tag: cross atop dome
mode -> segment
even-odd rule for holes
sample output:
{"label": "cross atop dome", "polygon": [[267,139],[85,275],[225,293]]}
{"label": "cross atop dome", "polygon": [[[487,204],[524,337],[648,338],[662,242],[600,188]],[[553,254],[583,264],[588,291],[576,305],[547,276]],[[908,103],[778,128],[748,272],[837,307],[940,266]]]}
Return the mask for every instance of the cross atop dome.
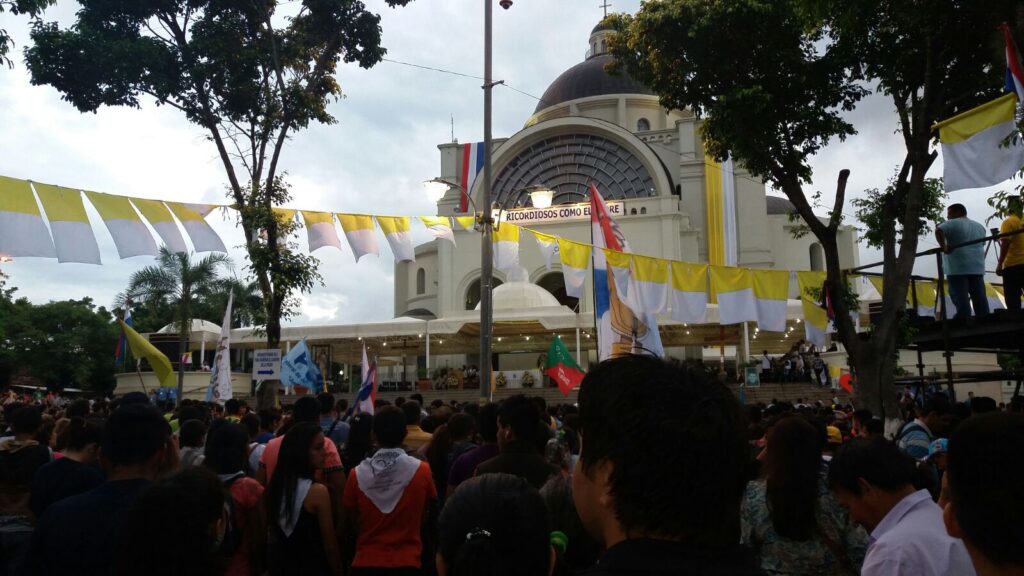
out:
{"label": "cross atop dome", "polygon": [[612,4],[606,0],[604,0],[603,4],[598,6],[603,9],[603,18],[607,18],[608,16],[608,8],[612,6]]}

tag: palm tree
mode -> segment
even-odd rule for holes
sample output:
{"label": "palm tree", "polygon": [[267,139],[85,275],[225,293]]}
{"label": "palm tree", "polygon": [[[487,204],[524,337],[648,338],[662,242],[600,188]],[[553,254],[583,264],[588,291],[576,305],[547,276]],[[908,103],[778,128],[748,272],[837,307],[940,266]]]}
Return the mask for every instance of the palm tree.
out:
{"label": "palm tree", "polygon": [[184,363],[180,361],[187,350],[193,316],[193,300],[205,297],[217,289],[217,268],[221,266],[230,267],[232,262],[227,255],[214,253],[194,262],[188,253],[184,252],[171,253],[167,248],[161,246],[156,265],[148,266],[132,274],[126,293],[136,302],[161,301],[174,305],[177,311],[175,323],[179,338],[179,364],[177,390],[178,403],[182,400],[184,375]]}
{"label": "palm tree", "polygon": [[229,294],[233,294],[232,321],[232,327],[245,327],[265,324],[265,308],[263,304],[262,293],[255,281],[247,283],[234,276],[220,278],[216,281],[215,292],[208,297],[206,302],[213,310],[222,312],[226,306]]}

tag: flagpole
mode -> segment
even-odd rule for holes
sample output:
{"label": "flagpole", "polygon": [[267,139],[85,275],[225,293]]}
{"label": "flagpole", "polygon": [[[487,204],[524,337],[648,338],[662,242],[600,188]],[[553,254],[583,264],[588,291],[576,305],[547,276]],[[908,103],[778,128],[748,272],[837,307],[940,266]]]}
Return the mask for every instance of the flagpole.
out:
{"label": "flagpole", "polygon": [[492,296],[493,270],[492,241],[493,225],[491,205],[492,151],[492,18],[493,0],[485,0],[485,23],[484,86],[484,144],[483,181],[480,206],[482,212],[480,221],[482,234],[481,243],[481,285],[480,318],[481,331],[480,340],[481,385],[479,392],[479,401],[481,405],[491,402],[491,390],[492,366],[491,362],[492,340]]}
{"label": "flagpole", "polygon": [[[597,358],[599,363],[601,359],[600,356],[600,333],[599,324],[600,320],[597,316],[596,285],[596,270],[595,261],[598,248],[595,245],[594,228],[593,224],[594,214],[591,213],[589,229],[590,233],[591,256],[592,286],[591,294],[592,298],[592,313],[594,320],[594,338],[597,351]],[[587,191],[588,201],[591,205],[591,212],[593,212],[593,203],[590,192],[590,187],[588,186]]]}

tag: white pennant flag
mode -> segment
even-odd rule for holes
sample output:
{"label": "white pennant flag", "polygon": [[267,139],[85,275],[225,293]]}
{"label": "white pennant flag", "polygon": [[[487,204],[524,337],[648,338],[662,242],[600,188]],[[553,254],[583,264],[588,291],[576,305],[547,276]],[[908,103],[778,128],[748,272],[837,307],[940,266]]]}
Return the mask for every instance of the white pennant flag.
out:
{"label": "white pennant flag", "polygon": [[206,397],[206,402],[216,402],[221,405],[227,400],[232,398],[231,372],[230,365],[230,344],[231,314],[233,302],[233,292],[230,292],[221,329],[221,333],[212,367],[210,382]]}

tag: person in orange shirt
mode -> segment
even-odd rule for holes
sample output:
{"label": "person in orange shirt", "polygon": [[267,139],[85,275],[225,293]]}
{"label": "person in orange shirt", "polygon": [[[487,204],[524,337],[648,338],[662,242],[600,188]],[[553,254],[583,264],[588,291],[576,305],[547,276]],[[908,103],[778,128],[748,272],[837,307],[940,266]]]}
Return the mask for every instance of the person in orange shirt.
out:
{"label": "person in orange shirt", "polygon": [[[1000,239],[1000,253],[995,273],[1003,277],[1006,306],[1008,310],[1020,310],[1022,289],[1024,289],[1024,233],[1020,233]],[[1022,211],[1022,200],[1018,197],[1009,199],[1007,207],[1009,214],[1000,227],[1000,233],[1004,234],[1019,231],[1024,227],[1021,217]]]}
{"label": "person in orange shirt", "polygon": [[422,567],[423,543],[421,537],[421,530],[430,505],[437,499],[437,493],[428,464],[408,455],[403,447],[407,431],[405,415],[402,410],[389,406],[379,410],[373,417],[373,431],[379,447],[376,453],[359,464],[348,478],[343,495],[347,529],[356,533],[356,548],[351,571],[352,576],[379,573],[382,568],[392,573],[417,573]]}
{"label": "person in orange shirt", "polygon": [[401,409],[404,413],[406,423],[407,431],[404,441],[404,445],[410,452],[414,452],[418,451],[430,442],[432,438],[432,434],[423,430],[420,426],[421,418],[421,405],[416,400],[409,400],[402,404]]}

